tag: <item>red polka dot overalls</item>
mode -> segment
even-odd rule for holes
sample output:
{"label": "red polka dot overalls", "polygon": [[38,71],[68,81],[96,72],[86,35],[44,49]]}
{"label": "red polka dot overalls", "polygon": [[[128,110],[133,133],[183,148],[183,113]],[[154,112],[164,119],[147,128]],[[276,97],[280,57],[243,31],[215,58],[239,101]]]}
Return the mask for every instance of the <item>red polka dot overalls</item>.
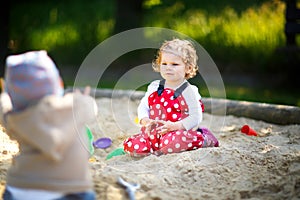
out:
{"label": "red polka dot overalls", "polygon": [[[150,130],[149,136],[145,131],[145,127],[141,128],[141,133],[132,136],[125,140],[123,144],[124,146],[124,151],[131,154],[133,156],[144,156],[152,153],[157,155],[170,153],[174,153],[196,149],[203,147],[204,139],[201,129],[195,130],[179,130],[168,132],[163,135],[157,134],[156,128],[160,126],[153,125]],[[186,82],[175,91],[169,88],[164,89],[164,82],[161,81],[160,85],[157,91],[153,92],[148,98],[148,102],[150,110],[150,119],[170,121],[175,122],[183,119],[188,116],[188,107],[185,100],[181,94],[184,89],[188,86],[188,83]],[[201,106],[203,110],[203,105],[201,105]]]}

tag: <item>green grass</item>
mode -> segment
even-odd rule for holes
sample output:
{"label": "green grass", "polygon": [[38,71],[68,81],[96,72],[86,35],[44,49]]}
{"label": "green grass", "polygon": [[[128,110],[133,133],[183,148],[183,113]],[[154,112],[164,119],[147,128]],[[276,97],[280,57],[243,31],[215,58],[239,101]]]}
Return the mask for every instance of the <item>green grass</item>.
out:
{"label": "green grass", "polygon": [[238,100],[243,100],[248,101],[259,102],[277,104],[289,105],[296,106],[300,107],[300,95],[298,91],[296,89],[292,91],[288,91],[281,89],[282,90],[277,90],[265,88],[261,88],[245,87],[233,85],[229,85],[225,86],[227,98],[229,99]]}
{"label": "green grass", "polygon": [[[285,6],[284,1],[274,0],[229,0],[225,1],[217,0],[144,0],[143,22],[141,26],[151,26],[169,28],[180,32],[189,36],[201,44],[218,64],[221,73],[232,70],[241,73],[277,73],[289,68],[288,62],[282,61],[280,56],[275,53],[276,49],[285,45],[284,28],[284,18]],[[83,1],[85,0],[64,1],[55,0],[51,1],[30,1],[23,3],[19,1],[12,7],[10,23],[10,46],[12,53],[38,49],[45,49],[59,66],[68,66],[79,67],[86,55],[101,42],[113,34],[115,22],[115,1],[99,0]],[[251,88],[231,85],[226,87],[227,97],[231,99],[241,99],[255,101],[286,104],[296,105],[300,106],[300,98],[297,91],[291,90],[282,90],[278,88]],[[110,88],[115,84],[110,81],[104,82],[100,86]],[[66,79],[67,85],[72,85],[72,79]],[[298,35],[296,43],[300,44],[300,39]],[[209,96],[203,89],[203,96]]]}
{"label": "green grass", "polygon": [[[213,58],[226,63],[245,63],[243,70],[253,70],[248,65],[254,65],[255,70],[264,71],[276,48],[284,46],[285,42],[284,33],[284,13],[285,5],[283,1],[275,0],[232,0],[228,1],[210,0],[191,0],[187,1],[179,0],[145,0],[144,5],[144,17],[142,26],[151,26],[169,28],[188,35],[200,43],[211,54]],[[45,49],[53,55],[58,63],[73,64],[80,64],[86,55],[98,44],[112,35],[115,22],[115,6],[114,1],[92,0],[88,2],[81,0],[73,1],[54,1],[19,3],[14,6],[11,13],[11,33],[12,47],[14,51],[24,51],[30,49]]]}
{"label": "green grass", "polygon": [[[272,56],[275,49],[285,44],[284,29],[284,14],[285,4],[281,1],[251,1],[247,0],[239,1],[232,0],[230,1],[204,0],[202,1],[176,1],[176,4],[169,1],[169,5],[165,3],[158,4],[148,11],[150,14],[146,15],[145,24],[149,26],[167,27],[183,33],[195,39],[211,53],[213,57],[224,62],[248,63],[243,70],[249,71],[248,66],[252,64],[256,66],[255,70],[263,71],[267,63]],[[153,19],[155,15],[157,20]],[[192,6],[194,4],[199,6]]]}
{"label": "green grass", "polygon": [[50,53],[57,63],[79,66],[87,54],[98,44],[112,34],[114,23],[114,1],[96,0],[85,1],[79,0],[74,1],[38,1],[19,3],[13,6],[11,13],[11,17],[10,24],[11,28],[10,33],[11,45],[11,49],[16,52],[25,51],[35,49],[45,49]]}

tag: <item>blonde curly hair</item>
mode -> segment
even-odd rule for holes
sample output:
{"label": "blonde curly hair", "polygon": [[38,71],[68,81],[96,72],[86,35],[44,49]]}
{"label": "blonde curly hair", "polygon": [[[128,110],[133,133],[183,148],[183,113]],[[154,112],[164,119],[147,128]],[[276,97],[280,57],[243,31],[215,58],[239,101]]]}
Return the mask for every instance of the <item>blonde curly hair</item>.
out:
{"label": "blonde curly hair", "polygon": [[185,78],[188,79],[193,77],[196,75],[198,68],[197,62],[198,58],[196,51],[193,45],[190,41],[186,40],[178,39],[177,38],[172,40],[166,41],[164,42],[158,51],[157,55],[155,59],[152,63],[152,66],[155,72],[160,72],[161,58],[163,52],[171,53],[178,56],[182,58],[183,61],[188,69],[187,73],[185,74]]}

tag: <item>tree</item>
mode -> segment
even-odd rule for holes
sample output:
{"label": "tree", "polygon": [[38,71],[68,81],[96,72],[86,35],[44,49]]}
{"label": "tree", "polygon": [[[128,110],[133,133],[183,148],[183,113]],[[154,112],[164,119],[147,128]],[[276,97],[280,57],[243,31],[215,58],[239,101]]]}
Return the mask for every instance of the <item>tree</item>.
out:
{"label": "tree", "polygon": [[2,77],[4,76],[5,62],[6,57],[8,54],[8,50],[9,32],[9,24],[10,6],[10,1],[8,1],[0,7],[0,48],[0,57],[1,61],[0,68],[0,77]]}
{"label": "tree", "polygon": [[116,18],[115,31],[114,29],[115,34],[120,32],[134,28],[140,27],[142,22],[142,14],[143,8],[142,10],[143,1],[145,0],[116,0]]}

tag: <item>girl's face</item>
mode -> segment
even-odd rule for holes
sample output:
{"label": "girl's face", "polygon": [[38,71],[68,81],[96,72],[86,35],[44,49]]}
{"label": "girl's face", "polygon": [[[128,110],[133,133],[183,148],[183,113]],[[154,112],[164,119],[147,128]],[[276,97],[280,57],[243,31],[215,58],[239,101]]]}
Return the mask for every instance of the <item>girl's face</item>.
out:
{"label": "girl's face", "polygon": [[187,70],[186,68],[187,68],[181,57],[175,55],[170,53],[162,52],[161,54],[160,73],[162,77],[166,80],[166,84],[170,85],[171,86],[175,86],[175,87],[182,83],[185,79],[185,75]]}

